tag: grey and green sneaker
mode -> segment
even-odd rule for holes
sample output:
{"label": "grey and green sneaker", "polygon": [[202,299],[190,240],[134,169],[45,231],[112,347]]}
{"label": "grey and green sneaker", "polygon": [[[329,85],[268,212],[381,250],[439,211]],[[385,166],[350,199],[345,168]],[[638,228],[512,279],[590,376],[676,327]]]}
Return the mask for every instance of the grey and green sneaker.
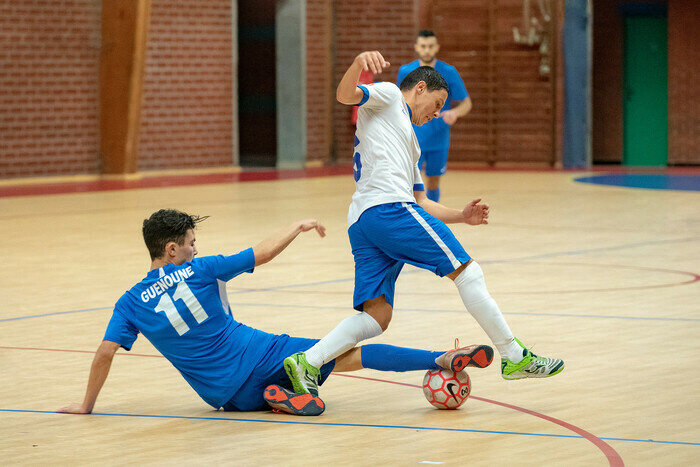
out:
{"label": "grey and green sneaker", "polygon": [[553,376],[564,370],[564,364],[563,360],[550,358],[540,357],[536,355],[529,350],[517,339],[514,340],[523,348],[523,358],[519,363],[514,363],[505,358],[501,358],[501,371],[503,379],[511,380],[527,378],[541,378]]}
{"label": "grey and green sneaker", "polygon": [[304,352],[297,352],[284,360],[284,368],[293,386],[294,392],[301,394],[309,393],[318,397],[318,387],[321,376],[320,370],[307,362]]}

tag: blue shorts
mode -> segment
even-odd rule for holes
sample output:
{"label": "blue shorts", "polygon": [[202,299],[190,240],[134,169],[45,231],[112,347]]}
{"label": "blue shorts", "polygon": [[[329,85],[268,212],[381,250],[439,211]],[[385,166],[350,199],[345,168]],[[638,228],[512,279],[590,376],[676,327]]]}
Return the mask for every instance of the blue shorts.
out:
{"label": "blue shorts", "polygon": [[355,281],[353,305],[356,310],[363,311],[363,302],[384,295],[388,303],[393,307],[394,299],[395,281],[405,263],[429,270],[442,277],[452,272],[471,259],[446,225],[426,212],[417,203],[390,203],[372,207],[363,212],[359,219],[349,229],[349,235],[355,262]]}
{"label": "blue shorts", "polygon": [[[273,383],[293,391],[292,384],[283,368],[283,362],[285,358],[295,353],[308,350],[319,340],[294,337],[284,334],[279,336],[272,347],[267,352],[246,381],[236,393],[222,408],[226,411],[248,411],[271,410],[270,406],[266,403],[263,396],[265,388]],[[325,381],[334,368],[335,360],[321,366],[321,384]]]}
{"label": "blue shorts", "polygon": [[418,164],[418,166],[421,170],[425,167],[425,172],[427,176],[441,176],[445,174],[449,148],[447,147],[440,150],[422,151]]}

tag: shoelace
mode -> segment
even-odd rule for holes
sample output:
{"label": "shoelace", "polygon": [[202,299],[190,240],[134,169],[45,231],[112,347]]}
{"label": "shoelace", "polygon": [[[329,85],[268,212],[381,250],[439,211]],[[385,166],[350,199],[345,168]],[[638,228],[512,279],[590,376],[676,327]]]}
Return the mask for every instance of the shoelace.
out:
{"label": "shoelace", "polygon": [[536,355],[533,351],[532,353],[532,348],[534,348],[534,344],[531,348],[527,349],[530,353],[532,357],[537,358],[539,358],[538,355]]}

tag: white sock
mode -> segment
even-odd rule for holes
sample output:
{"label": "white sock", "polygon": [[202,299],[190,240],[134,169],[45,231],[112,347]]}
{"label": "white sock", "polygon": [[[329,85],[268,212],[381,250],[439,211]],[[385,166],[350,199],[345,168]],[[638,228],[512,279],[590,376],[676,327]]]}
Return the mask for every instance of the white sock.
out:
{"label": "white sock", "polygon": [[312,365],[318,368],[354,347],[359,342],[363,340],[378,336],[383,332],[382,328],[372,316],[364,312],[360,312],[347,318],[342,321],[330,332],[311,348],[305,352],[307,362]]}
{"label": "white sock", "polygon": [[454,281],[464,304],[470,313],[484,330],[498,350],[502,358],[506,358],[515,364],[523,359],[522,353],[523,349],[515,341],[512,333],[495,301],[490,295],[486,287],[483,272],[480,266],[476,261],[472,261]]}

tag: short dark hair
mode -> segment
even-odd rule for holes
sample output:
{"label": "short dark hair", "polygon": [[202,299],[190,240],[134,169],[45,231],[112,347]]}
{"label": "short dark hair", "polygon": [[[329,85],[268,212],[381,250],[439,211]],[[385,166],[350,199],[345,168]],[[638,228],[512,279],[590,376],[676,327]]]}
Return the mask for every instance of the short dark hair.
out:
{"label": "short dark hair", "polygon": [[174,241],[179,245],[183,245],[188,231],[190,229],[194,230],[197,224],[208,218],[208,216],[203,216],[190,215],[180,211],[172,209],[161,209],[143,221],[142,234],[152,260],[162,257],[165,252],[165,246],[170,242]]}
{"label": "short dark hair", "polygon": [[400,84],[400,91],[407,91],[415,87],[418,82],[422,81],[426,82],[428,92],[445,89],[449,94],[449,87],[443,76],[436,70],[432,67],[428,66],[421,66],[409,73]]}
{"label": "short dark hair", "polygon": [[437,40],[437,38],[433,31],[431,30],[423,29],[425,30],[420,30],[417,35],[417,37],[435,37]]}

